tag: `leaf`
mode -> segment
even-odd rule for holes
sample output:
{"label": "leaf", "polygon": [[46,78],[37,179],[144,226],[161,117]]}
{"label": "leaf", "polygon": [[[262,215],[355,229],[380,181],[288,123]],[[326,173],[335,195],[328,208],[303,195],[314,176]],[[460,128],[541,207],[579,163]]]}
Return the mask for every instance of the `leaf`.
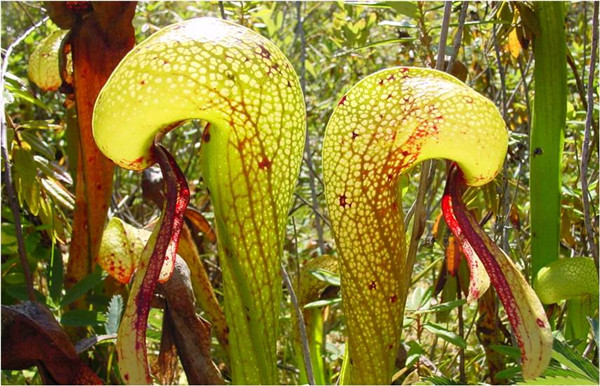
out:
{"label": "leaf", "polygon": [[52,123],[52,120],[32,120],[30,121],[26,121],[19,124],[19,129],[24,129],[45,130],[59,130],[64,128],[60,125]]}
{"label": "leaf", "polygon": [[78,354],[80,354],[88,350],[92,347],[98,343],[108,340],[112,340],[117,338],[117,334],[107,334],[103,335],[94,335],[80,340],[75,344],[75,348]]}
{"label": "leaf", "polygon": [[461,348],[466,348],[467,346],[466,342],[463,338],[456,334],[452,332],[447,330],[441,326],[428,322],[423,325],[424,328],[445,340]]}
{"label": "leaf", "polygon": [[168,305],[165,317],[169,319],[172,326],[173,338],[188,380],[189,384],[223,384],[224,382],[219,370],[212,360],[211,351],[211,337],[210,324],[196,314],[193,294],[191,286],[189,269],[181,258],[177,258],[174,271],[170,280],[162,285]]}
{"label": "leaf", "polygon": [[37,178],[35,165],[32,151],[24,147],[18,147],[13,150],[12,159],[14,165],[13,169],[14,175],[15,188],[21,205],[27,203],[29,211],[35,216],[37,216],[39,212],[40,198],[40,191],[39,182]]}
{"label": "leaf", "polygon": [[401,1],[388,1],[366,2],[356,1],[358,2],[347,2],[346,5],[358,6],[362,6],[374,8],[385,8],[392,9],[398,14],[404,15],[410,18],[416,18],[418,9],[417,4],[413,2]]}
{"label": "leaf", "polygon": [[136,228],[126,223],[117,217],[112,217],[108,223],[103,233],[97,260],[99,265],[111,276],[118,281],[125,284],[129,282],[138,264],[139,259],[146,243],[150,235],[148,231]]}
{"label": "leaf", "polygon": [[489,345],[492,350],[505,355],[511,358],[515,359],[519,359],[520,357],[520,352],[518,348],[517,347],[501,345]]}
{"label": "leaf", "polygon": [[354,51],[356,51],[365,49],[369,48],[373,48],[386,45],[402,43],[407,43],[413,41],[417,39],[410,37],[412,38],[395,38],[374,42],[355,48]]}
{"label": "leaf", "polygon": [[216,236],[214,231],[208,221],[201,212],[193,208],[188,207],[185,213],[185,217],[200,231],[204,234],[211,243],[216,243]]}
{"label": "leaf", "polygon": [[509,34],[508,38],[508,42],[509,50],[511,54],[514,58],[518,58],[521,52],[521,45],[517,35],[517,29],[513,28]]}
{"label": "leaf", "polygon": [[29,91],[17,88],[7,82],[5,85],[5,93],[8,92],[10,93],[6,101],[13,101],[14,102],[17,98],[41,108],[48,111],[50,110],[49,106],[48,106],[40,100],[31,94]]}
{"label": "leaf", "polygon": [[341,298],[332,298],[334,299],[329,299],[319,300],[305,304],[303,307],[303,309],[319,308],[327,306],[341,303]]}
{"label": "leaf", "polygon": [[517,385],[597,385],[598,383],[585,378],[570,377],[564,376],[556,376],[554,377],[539,377],[535,379],[522,382],[517,382]]}
{"label": "leaf", "polygon": [[[55,162],[51,162],[47,159],[43,157],[38,155],[34,155],[34,159],[39,169],[43,172],[46,177],[56,179],[56,180],[68,185],[73,185],[73,181],[69,173],[65,171],[59,166]],[[72,197],[72,194],[63,187],[62,188],[68,195]]]}
{"label": "leaf", "polygon": [[[14,224],[10,223],[2,222],[1,227],[1,234],[0,241],[2,244],[2,249],[9,245],[16,244],[17,241],[16,236],[16,232]],[[2,254],[9,254],[5,253],[3,249]]]}
{"label": "leaf", "polygon": [[520,15],[523,26],[536,37],[539,37],[541,34],[541,27],[540,22],[534,11],[530,7],[528,4],[516,2],[515,1],[514,5],[518,10]]}
{"label": "leaf", "polygon": [[[17,300],[25,302],[29,300],[28,292],[24,284],[19,284],[17,285],[4,286],[3,289],[9,296]],[[44,302],[45,298],[43,294],[36,290],[34,290],[35,297],[38,302]],[[18,273],[19,283],[23,283],[24,279],[22,273]],[[6,276],[4,279],[6,283],[12,283]]]}
{"label": "leaf", "polygon": [[96,269],[95,271],[84,278],[71,287],[66,293],[60,304],[61,304],[61,307],[65,307],[82,296],[97,285],[101,281],[105,278],[105,274],[101,269]]}
{"label": "leaf", "polygon": [[426,290],[422,287],[418,285],[411,293],[408,297],[406,301],[406,309],[416,311],[420,309],[428,299],[426,295]]}
{"label": "leaf", "polygon": [[423,310],[418,310],[413,313],[417,314],[421,314],[441,312],[448,311],[463,305],[467,303],[466,299],[459,299],[455,300],[433,306],[427,309]]}
{"label": "leaf", "polygon": [[109,303],[108,309],[105,315],[106,322],[105,327],[106,334],[117,334],[123,308],[123,300],[121,295],[117,294],[112,297]]}
{"label": "leaf", "polygon": [[86,327],[90,326],[95,327],[101,326],[105,320],[105,318],[103,314],[97,311],[83,310],[71,310],[64,313],[61,317],[60,324],[67,326],[82,327]]}
{"label": "leaf", "polygon": [[496,374],[496,378],[497,380],[501,380],[512,379],[518,376],[518,374],[522,371],[521,366],[513,366],[515,367],[510,367],[500,371]]}
{"label": "leaf", "polygon": [[47,272],[48,276],[49,288],[49,293],[51,297],[54,301],[58,301],[62,296],[62,291],[64,283],[64,269],[62,255],[59,249],[55,247],[52,251],[51,257],[49,262],[50,266]]}
{"label": "leaf", "polygon": [[423,381],[428,382],[429,382],[434,385],[461,385],[463,384],[459,382],[451,378],[450,378],[443,376],[433,376],[429,377],[422,377]]}
{"label": "leaf", "polygon": [[543,372],[542,376],[546,378],[551,377],[559,377],[582,378],[581,374],[572,370],[563,368],[558,362],[554,362]]}
{"label": "leaf", "polygon": [[40,366],[50,374],[51,381],[61,384],[103,384],[99,378],[78,356],[76,351],[65,332],[59,326],[51,312],[44,306],[38,303],[24,302],[14,306],[2,306],[2,350],[11,355],[2,355],[2,361],[1,366],[3,370],[13,369],[18,370],[26,369],[35,365]]}
{"label": "leaf", "polygon": [[68,31],[64,30],[57,30],[41,41],[36,46],[29,59],[28,68],[28,75],[32,82],[45,91],[54,91],[58,89],[62,82],[59,70],[59,51],[63,40]]}
{"label": "leaf", "polygon": [[577,257],[572,258],[563,258],[554,261],[539,270],[534,284],[534,288],[540,299],[545,304],[557,303],[562,300],[566,299],[570,299],[587,295],[597,298],[599,293],[599,288],[598,275],[593,258]]}
{"label": "leaf", "polygon": [[301,267],[299,280],[292,281],[300,287],[295,289],[298,294],[298,299],[301,306],[319,299],[323,291],[330,285],[339,286],[339,278],[337,274],[338,270],[338,262],[336,257],[329,255],[321,255],[310,259]]}
{"label": "leaf", "polygon": [[67,190],[59,183],[55,180],[51,178],[41,178],[41,184],[49,195],[53,200],[61,205],[65,208],[69,210],[74,210],[75,203],[74,198],[71,193]]}
{"label": "leaf", "polygon": [[566,343],[555,337],[553,347],[552,358],[556,360],[567,368],[580,374],[597,384],[600,380],[598,369],[586,358],[574,350]]}
{"label": "leaf", "polygon": [[53,147],[47,143],[32,131],[21,131],[20,134],[23,140],[29,144],[33,150],[37,152],[47,159],[50,160],[55,158],[55,149],[51,148]]}
{"label": "leaf", "polygon": [[529,379],[539,376],[549,364],[551,351],[552,339],[550,326],[544,309],[540,301],[534,292],[509,256],[495,244],[467,209],[462,199],[462,188],[464,181],[463,173],[453,165],[449,172],[445,191],[442,200],[442,207],[447,224],[457,238],[461,243],[461,247],[466,256],[478,256],[476,263],[484,267],[504,307],[521,353],[523,377]]}
{"label": "leaf", "polygon": [[333,286],[340,286],[340,280],[339,276],[328,271],[324,269],[315,269],[317,270],[310,271],[310,274],[319,280]]}
{"label": "leaf", "polygon": [[418,9],[417,5],[413,2],[401,1],[402,2],[394,1],[386,1],[381,4],[389,5],[395,12],[409,17],[410,18],[416,18]]}
{"label": "leaf", "polygon": [[405,367],[409,368],[415,365],[419,360],[421,356],[427,353],[419,343],[415,341],[408,342],[409,349],[407,353],[406,362]]}

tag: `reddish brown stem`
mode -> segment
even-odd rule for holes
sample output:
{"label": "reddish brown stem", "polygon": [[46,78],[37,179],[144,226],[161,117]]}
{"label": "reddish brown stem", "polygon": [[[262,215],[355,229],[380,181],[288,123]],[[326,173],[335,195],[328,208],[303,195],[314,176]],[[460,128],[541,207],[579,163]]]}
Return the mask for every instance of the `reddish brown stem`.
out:
{"label": "reddish brown stem", "polygon": [[90,12],[84,18],[79,12],[85,11],[69,8],[69,4],[62,2],[48,2],[49,12],[53,20],[63,28],[71,28],[70,40],[74,69],[73,78],[80,134],[78,164],[77,168],[75,210],[73,217],[73,232],[65,280],[68,288],[90,273],[94,266],[104,228],[112,191],[113,163],[102,154],[95,144],[92,133],[92,119],[94,105],[98,94],[119,62],[135,44],[135,32],[131,22],[135,11],[136,2],[111,2],[86,4],[85,12]]}
{"label": "reddish brown stem", "polygon": [[155,145],[154,150],[155,155],[164,177],[165,189],[165,198],[162,219],[156,240],[140,290],[135,300],[138,315],[136,333],[136,346],[146,351],[146,328],[150,305],[164,261],[170,258],[174,259],[183,222],[183,217],[189,201],[189,189],[184,176],[177,164],[169,152],[160,145]]}

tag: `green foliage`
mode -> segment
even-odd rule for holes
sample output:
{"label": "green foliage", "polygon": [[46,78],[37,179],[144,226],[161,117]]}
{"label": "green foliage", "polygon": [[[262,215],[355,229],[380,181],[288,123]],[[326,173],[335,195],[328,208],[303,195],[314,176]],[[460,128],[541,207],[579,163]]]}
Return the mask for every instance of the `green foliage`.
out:
{"label": "green foliage", "polygon": [[65,294],[61,301],[60,305],[64,307],[70,304],[85,294],[93,288],[102,280],[107,276],[105,272],[98,267],[94,272],[90,274],[70,288]]}
{"label": "green foliage", "polygon": [[123,308],[123,300],[121,295],[114,295],[111,299],[109,304],[108,309],[105,315],[106,322],[105,323],[105,329],[107,334],[116,334],[119,326],[122,312]]}

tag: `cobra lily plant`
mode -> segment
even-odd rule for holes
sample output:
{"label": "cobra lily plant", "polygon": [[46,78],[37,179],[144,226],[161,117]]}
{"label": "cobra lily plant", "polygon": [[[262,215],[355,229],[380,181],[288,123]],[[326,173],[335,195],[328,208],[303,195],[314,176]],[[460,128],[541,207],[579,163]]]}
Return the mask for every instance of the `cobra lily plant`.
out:
{"label": "cobra lily plant", "polygon": [[214,209],[225,296],[225,313],[229,330],[231,369],[234,384],[277,383],[276,348],[281,291],[281,258],[286,221],[302,158],[305,130],[305,106],[298,78],[289,62],[274,44],[251,30],[226,21],[210,18],[201,18],[178,23],[157,32],[130,52],[119,65],[98,97],[94,117],[94,138],[105,155],[124,168],[141,171],[158,161],[165,179],[166,195],[161,217],[140,259],[119,331],[117,349],[122,376],[128,383],[148,383],[152,381],[147,362],[145,335],[149,307],[162,265],[166,265],[164,281],[172,269],[183,214],[189,198],[189,190],[184,177],[174,160],[157,141],[182,121],[197,119],[210,123],[204,131],[200,154],[203,177],[209,190]]}
{"label": "cobra lily plant", "polygon": [[491,281],[497,292],[507,314],[521,353],[524,378],[533,378],[541,374],[550,360],[552,341],[551,331],[542,304],[510,258],[495,245],[467,210],[461,197],[464,186],[481,186],[493,180],[501,167],[507,150],[507,131],[502,118],[493,103],[451,76],[435,70],[400,67],[378,72],[362,80],[341,98],[326,128],[323,150],[324,181],[330,218],[341,260],[340,264],[343,307],[348,326],[349,377],[345,381],[361,384],[390,384],[400,337],[404,307],[412,271],[405,254],[405,238],[398,181],[400,175],[419,162],[427,159],[442,158],[452,161],[442,202],[444,216],[467,258],[471,274],[468,301],[474,301],[486,291]]}

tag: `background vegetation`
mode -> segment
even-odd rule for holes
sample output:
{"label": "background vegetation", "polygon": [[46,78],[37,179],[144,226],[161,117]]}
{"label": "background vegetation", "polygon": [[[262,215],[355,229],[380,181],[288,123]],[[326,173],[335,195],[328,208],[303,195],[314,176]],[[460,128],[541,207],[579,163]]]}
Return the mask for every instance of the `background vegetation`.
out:
{"label": "background vegetation", "polygon": [[[434,67],[438,46],[445,43],[447,59],[454,63],[452,73],[497,104],[510,132],[508,156],[500,177],[485,187],[468,193],[465,199],[497,243],[512,257],[528,279],[532,275],[531,240],[530,160],[539,149],[530,147],[534,93],[534,68],[533,43],[540,27],[534,4],[505,2],[453,2],[448,41],[439,43],[444,3],[438,2],[139,2],[133,19],[137,43],[161,28],[178,21],[204,16],[223,17],[253,29],[273,41],[293,63],[305,89],[309,138],[294,202],[290,212],[284,260],[294,280],[304,263],[323,254],[337,254],[324,203],[321,164],[321,147],[325,126],[338,100],[356,81],[378,70],[394,66]],[[58,29],[48,18],[42,2],[12,2],[2,4],[2,48],[6,66],[4,97],[7,148],[23,226],[24,244],[37,298],[74,337],[115,333],[120,312],[117,299],[107,295],[106,286],[114,286],[100,270],[93,271],[77,285],[66,289],[63,277],[67,263],[73,210],[77,142],[69,128],[74,121],[63,94],[43,92],[27,79],[27,60],[43,38]],[[426,200],[426,227],[419,244],[403,333],[403,349],[398,353],[396,383],[433,382],[447,383],[518,382],[518,365],[503,312],[499,312],[492,290],[475,305],[465,305],[463,290],[468,287],[468,273],[439,213],[445,165],[437,162]],[[598,256],[598,71],[590,75],[593,10],[592,2],[564,3],[567,59],[566,118],[560,168],[560,257]],[[563,336],[549,378],[582,375],[590,364],[598,365],[597,329],[598,325],[597,298],[591,297],[589,310],[577,312],[565,301],[547,308],[555,331]],[[314,276],[328,285],[317,303],[309,304],[323,314],[323,380],[328,383],[337,381],[344,352],[344,316],[340,306],[336,274],[317,271]],[[196,156],[202,133],[201,122],[188,122],[163,140],[187,175],[191,190],[191,204],[212,221],[211,208]],[[141,228],[159,214],[147,190],[141,189],[143,175],[117,168],[109,213]],[[2,210],[2,306],[27,300],[25,275],[19,259],[14,221],[3,179]],[[280,383],[298,383],[298,366],[295,360],[293,310],[289,302],[282,304],[278,356]],[[83,353],[84,360],[106,383],[122,383],[115,364],[114,341],[106,340]],[[177,361],[169,373],[159,369],[162,310],[156,307],[151,314],[148,334],[152,369],[162,375],[161,382],[187,382]],[[221,285],[216,246],[206,238],[197,237],[198,246],[219,301]],[[402,182],[404,210],[409,215],[419,187],[419,167]],[[2,383],[41,383],[36,367],[21,371],[2,370]],[[227,369],[215,338],[212,357],[227,378]],[[23,38],[8,58],[4,56],[6,47]],[[586,127],[588,104],[594,114]],[[127,287],[109,291],[126,296]]]}

